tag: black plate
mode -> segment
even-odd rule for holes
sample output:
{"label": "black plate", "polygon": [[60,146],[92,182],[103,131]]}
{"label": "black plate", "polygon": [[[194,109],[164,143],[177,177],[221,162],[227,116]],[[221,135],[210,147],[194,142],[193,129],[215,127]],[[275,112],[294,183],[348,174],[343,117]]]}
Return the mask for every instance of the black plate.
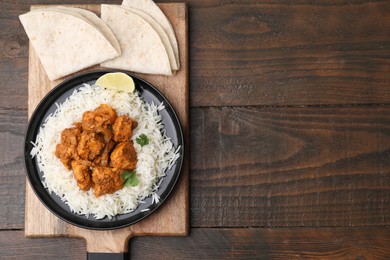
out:
{"label": "black plate", "polygon": [[[153,102],[157,105],[164,101],[165,109],[160,112],[167,136],[171,137],[175,148],[181,146],[180,152],[180,157],[171,169],[167,169],[166,174],[157,192],[160,197],[160,202],[153,204],[151,196],[145,199],[145,203],[141,203],[137,209],[130,213],[118,215],[110,219],[106,218],[98,220],[90,216],[88,217],[76,214],[71,212],[69,207],[54,193],[50,194],[44,187],[42,183],[42,174],[39,170],[36,160],[31,158],[30,153],[33,146],[30,142],[35,142],[40,127],[43,123],[48,115],[54,112],[57,108],[55,103],[62,103],[76,89],[80,88],[83,83],[93,84],[101,75],[115,71],[109,70],[91,72],[79,75],[67,80],[60,84],[48,93],[39,104],[30,119],[25,137],[24,150],[25,165],[29,181],[34,191],[43,204],[53,213],[60,218],[67,222],[83,228],[105,230],[119,228],[131,225],[143,219],[148,216],[158,208],[168,196],[172,190],[180,174],[183,161],[184,146],[183,133],[177,115],[168,101],[156,88],[149,83],[125,71],[121,71],[131,76],[134,80],[136,88],[145,102],[149,103]],[[150,211],[143,211],[148,208]]]}

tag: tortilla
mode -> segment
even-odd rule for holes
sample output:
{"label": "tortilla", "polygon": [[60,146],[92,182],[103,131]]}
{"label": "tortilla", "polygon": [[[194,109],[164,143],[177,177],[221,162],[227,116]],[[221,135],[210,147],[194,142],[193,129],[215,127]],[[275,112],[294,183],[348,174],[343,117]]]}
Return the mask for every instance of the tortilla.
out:
{"label": "tortilla", "polygon": [[90,11],[84,9],[72,7],[58,6],[54,6],[56,7],[49,7],[51,11],[52,10],[67,12],[70,14],[79,16],[83,19],[85,19],[98,29],[113,46],[120,54],[121,50],[118,42],[115,36],[108,26],[94,13]]}
{"label": "tortilla", "polygon": [[178,70],[178,65],[176,61],[175,55],[171,44],[169,38],[164,30],[159,23],[155,20],[149,15],[137,9],[125,6],[121,6],[121,7],[138,15],[151,25],[153,29],[157,32],[160,37],[161,40],[164,45],[167,52],[171,67],[172,70]]}
{"label": "tortilla", "polygon": [[100,31],[88,22],[74,15],[56,11],[43,9],[39,10],[35,10],[19,16],[21,22],[31,43],[35,50],[50,80],[54,80],[86,68],[100,63],[106,60],[116,57],[120,54],[103,35]]}
{"label": "tortilla", "polygon": [[148,74],[172,75],[172,73],[169,58],[165,47],[156,31],[152,27],[151,25],[138,15],[119,6],[115,5],[107,5],[103,4],[101,7],[101,18],[110,28],[118,40],[122,51],[122,55],[113,59],[101,63],[102,67],[121,69]]}
{"label": "tortilla", "polygon": [[138,9],[149,15],[157,21],[162,27],[166,33],[169,38],[172,47],[175,54],[176,62],[180,69],[179,53],[178,46],[174,30],[170,22],[160,8],[151,0],[123,0],[122,5],[137,9]]}

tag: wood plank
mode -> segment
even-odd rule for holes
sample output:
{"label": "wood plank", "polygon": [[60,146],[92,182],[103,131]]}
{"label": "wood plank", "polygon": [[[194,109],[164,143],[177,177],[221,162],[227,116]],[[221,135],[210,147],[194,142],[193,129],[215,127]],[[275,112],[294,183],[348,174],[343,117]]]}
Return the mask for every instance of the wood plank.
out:
{"label": "wood plank", "polygon": [[192,109],[191,116],[191,142],[193,149],[191,153],[191,227],[232,227],[253,226],[270,227],[313,226],[385,226],[390,224],[390,106],[374,107],[325,108],[321,107],[295,108],[222,108]]}
{"label": "wood plank", "polygon": [[[390,254],[390,228],[303,228],[281,229],[200,229],[194,228],[188,237],[166,237],[136,237],[130,241],[131,252],[130,259],[225,259],[229,258],[242,259],[296,259],[309,258],[332,259],[387,259]],[[38,259],[85,259],[85,244],[83,240],[72,238],[25,238],[22,231],[1,231],[0,236],[0,248],[5,249],[0,251],[0,258],[11,259],[29,259],[33,256]],[[62,250],[57,250],[60,243]]]}
{"label": "wood plank", "polygon": [[191,9],[190,23],[191,39],[191,105],[196,106],[288,105],[329,104],[390,103],[390,77],[389,73],[390,33],[389,4],[385,1],[359,1],[352,3],[348,1],[294,1],[283,3],[279,1],[270,1],[247,4],[241,3],[226,4],[220,1],[200,1],[202,6]]}
{"label": "wood plank", "polygon": [[[390,21],[387,1],[315,1],[305,0],[285,3],[275,0],[258,3],[244,1],[231,4],[220,0],[206,1],[189,1],[191,78],[191,106],[295,105],[314,104],[351,104],[390,103],[389,55],[390,51]],[[6,91],[8,97],[1,100],[2,106],[26,108],[28,39],[18,20],[18,15],[29,10],[30,1],[22,1],[17,4],[13,2],[1,2],[0,10],[8,10],[0,16],[0,26],[7,29],[0,31],[0,46],[4,46],[0,56],[0,88]],[[65,3],[79,3],[84,2],[79,0],[69,0]]]}
{"label": "wood plank", "polygon": [[18,259],[16,260],[29,259],[71,259],[75,260],[80,259],[86,260],[86,249],[85,240],[78,238],[68,238],[64,237],[60,238],[26,238],[23,231],[8,230],[10,231],[0,231],[0,259]]}
{"label": "wood plank", "polygon": [[27,85],[28,65],[27,61],[28,53],[28,39],[21,24],[18,19],[18,15],[24,12],[29,8],[26,3],[22,4],[13,2],[3,2],[0,3],[0,29],[0,44],[1,48],[0,55],[0,89],[2,92],[0,96],[0,107],[4,108],[27,109]]}
{"label": "wood plank", "polygon": [[[126,252],[128,239],[134,235],[170,235],[183,236],[187,235],[189,227],[188,183],[189,177],[189,157],[187,152],[181,174],[173,192],[161,208],[147,218],[129,227],[110,231],[95,231],[79,228],[62,221],[49,212],[36,197],[29,184],[26,185],[25,235],[33,237],[42,236],[69,236],[82,237],[86,239],[88,252]],[[188,94],[189,90],[188,79],[188,48],[187,11],[185,3],[161,4],[159,6],[171,22],[176,34],[180,52],[180,59],[181,69],[172,77],[149,75],[138,75],[152,83],[166,96],[177,113],[179,119],[183,129],[185,141],[185,147],[189,148],[188,107]],[[28,86],[29,90],[28,101],[28,111],[30,115],[40,101],[48,91],[65,79],[54,81],[49,81],[43,68],[31,45],[29,51],[29,77]],[[101,5],[74,5],[99,13]],[[97,66],[84,71],[95,70],[101,68]],[[32,9],[41,8],[43,6],[32,6]]]}
{"label": "wood plank", "polygon": [[368,229],[346,228],[337,229],[327,228],[297,228],[295,229],[193,229],[189,237],[183,238],[174,238],[148,237],[139,237],[131,241],[132,252],[130,258],[135,259],[225,259],[231,258],[240,259],[297,259],[308,258],[331,259],[387,259],[390,254],[390,238],[389,229]]}
{"label": "wood plank", "polygon": [[0,168],[0,229],[10,229],[21,228],[23,225],[24,207],[25,198],[24,191],[25,173],[23,152],[21,144],[23,143],[25,127],[27,122],[27,110],[13,110],[0,108],[0,141],[1,145]]}
{"label": "wood plank", "polygon": [[[192,227],[280,227],[303,226],[307,227],[330,226],[385,226],[390,224],[390,135],[390,106],[362,106],[360,107],[343,107],[263,108],[259,107],[239,108],[193,108],[190,115],[191,121],[190,151],[191,157],[191,194],[190,198]],[[3,124],[2,130],[5,145],[12,151],[7,157],[0,158],[0,189],[5,207],[0,207],[0,225],[2,229],[24,227],[24,210],[22,206],[24,202],[24,172],[21,152],[16,147],[22,138],[21,134],[24,130],[23,119],[19,123],[11,122],[19,117],[3,115],[0,119]],[[12,176],[7,172],[12,170]]]}

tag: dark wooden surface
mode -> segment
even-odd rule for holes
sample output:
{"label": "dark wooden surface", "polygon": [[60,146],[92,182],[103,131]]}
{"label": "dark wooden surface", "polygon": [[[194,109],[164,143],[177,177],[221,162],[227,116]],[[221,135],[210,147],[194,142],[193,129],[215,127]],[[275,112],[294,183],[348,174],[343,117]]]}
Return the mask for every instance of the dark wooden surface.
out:
{"label": "dark wooden surface", "polygon": [[[136,237],[130,243],[131,259],[167,259],[280,258],[289,259],[302,257],[365,259],[389,259],[390,253],[390,1],[339,0],[251,1],[194,0],[186,1],[189,7],[190,49],[190,119],[191,169],[190,174],[191,234],[186,238]],[[25,176],[22,147],[23,137],[27,123],[27,86],[28,40],[17,17],[28,10],[30,5],[40,3],[103,3],[95,0],[39,1],[0,1],[0,140],[1,144],[0,169],[0,259],[85,259],[85,244],[83,240],[66,238],[46,238],[26,239],[23,234],[24,220]]]}
{"label": "dark wooden surface", "polygon": [[[387,259],[390,254],[390,240],[387,230],[379,228],[301,228],[299,233],[294,229],[245,229],[241,228],[221,229],[193,228],[188,237],[135,237],[130,242],[130,259],[212,259],[210,260],[231,258],[242,259],[300,259],[304,258],[339,259],[343,258],[354,259]],[[0,232],[0,244],[9,250],[0,251],[0,258],[11,259],[29,259],[33,256],[37,259],[86,259],[85,246],[82,239],[58,238],[51,239],[43,238],[29,239],[27,244],[22,231],[13,231],[11,238],[7,232]],[[65,250],[57,250],[60,245]],[[379,235],[382,239],[378,240]]]}

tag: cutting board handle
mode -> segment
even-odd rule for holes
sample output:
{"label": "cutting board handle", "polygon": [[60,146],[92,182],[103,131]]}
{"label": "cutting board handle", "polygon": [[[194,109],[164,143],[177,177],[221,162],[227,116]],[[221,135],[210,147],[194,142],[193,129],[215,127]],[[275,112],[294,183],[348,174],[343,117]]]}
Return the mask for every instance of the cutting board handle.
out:
{"label": "cutting board handle", "polygon": [[130,259],[129,257],[129,253],[125,252],[119,253],[105,253],[87,252],[87,260],[126,260]]}

